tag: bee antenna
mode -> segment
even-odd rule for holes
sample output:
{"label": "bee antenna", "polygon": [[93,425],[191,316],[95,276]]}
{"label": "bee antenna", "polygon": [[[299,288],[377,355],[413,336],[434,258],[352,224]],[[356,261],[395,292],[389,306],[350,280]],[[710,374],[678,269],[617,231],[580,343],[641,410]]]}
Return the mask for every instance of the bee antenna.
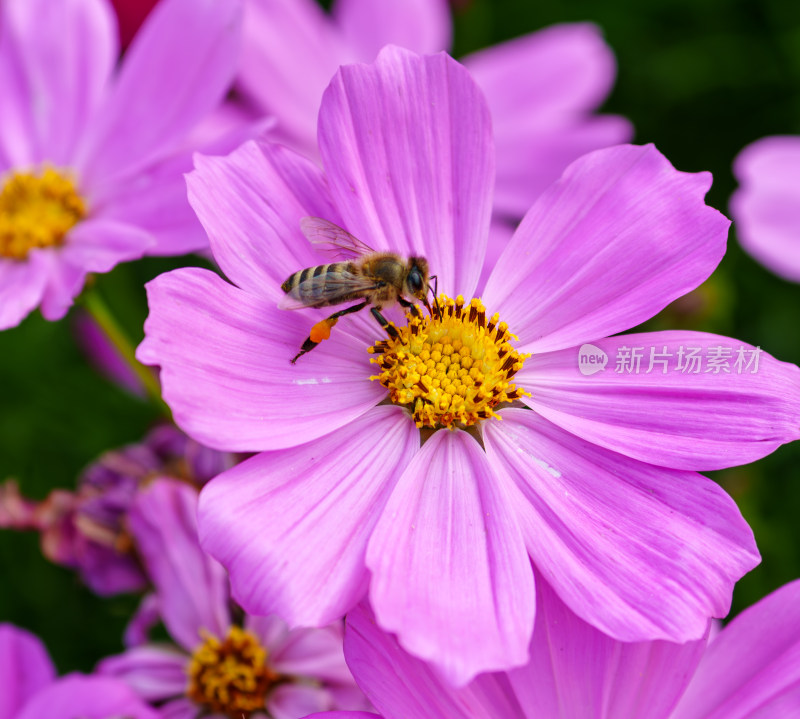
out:
{"label": "bee antenna", "polygon": [[[438,276],[434,275],[429,277],[429,283],[432,279],[434,286],[432,289],[430,283],[428,285],[428,289],[433,292],[434,305],[436,308],[437,314],[441,316],[441,310],[438,304]],[[429,314],[431,314],[431,310],[428,304],[427,307]],[[427,297],[426,299],[426,305],[427,303]]]}

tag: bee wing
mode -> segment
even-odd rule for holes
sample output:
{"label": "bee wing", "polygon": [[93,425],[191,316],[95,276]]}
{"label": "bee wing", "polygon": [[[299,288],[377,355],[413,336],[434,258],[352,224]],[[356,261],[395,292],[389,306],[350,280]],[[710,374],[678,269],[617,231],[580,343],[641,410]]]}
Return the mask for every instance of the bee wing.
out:
{"label": "bee wing", "polygon": [[307,216],[300,220],[300,226],[303,233],[309,241],[322,251],[331,252],[343,258],[351,258],[376,252],[372,248],[342,228],[333,223],[318,217]]}
{"label": "bee wing", "polygon": [[382,287],[384,283],[361,275],[357,275],[347,272],[336,272],[310,277],[293,288],[278,302],[278,309],[297,309],[313,307],[319,307],[341,303],[351,297],[356,298],[366,293]]}

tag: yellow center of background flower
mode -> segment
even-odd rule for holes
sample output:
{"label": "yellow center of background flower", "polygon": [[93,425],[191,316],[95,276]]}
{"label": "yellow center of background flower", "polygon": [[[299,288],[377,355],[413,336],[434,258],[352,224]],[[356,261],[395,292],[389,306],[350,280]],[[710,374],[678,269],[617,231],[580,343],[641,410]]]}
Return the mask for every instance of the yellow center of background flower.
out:
{"label": "yellow center of background flower", "polygon": [[267,652],[252,633],[234,625],[224,640],[204,632],[204,641],[193,653],[188,669],[189,683],[186,696],[212,713],[221,713],[236,719],[248,718],[251,712],[264,709],[267,693],[280,676],[267,665]]}
{"label": "yellow center of background flower", "polygon": [[408,326],[397,328],[398,337],[377,342],[368,352],[381,355],[370,360],[380,366],[381,372],[369,378],[380,381],[389,391],[392,402],[410,407],[416,426],[431,428],[469,426],[481,420],[497,416],[494,408],[529,394],[509,381],[521,369],[528,354],[520,354],[509,344],[512,337],[505,323],[499,323],[499,315],[495,313],[487,323],[485,308],[479,299],[473,299],[465,306],[463,297],[459,296],[454,300],[442,295],[431,309],[432,314],[426,317],[411,311],[407,314]]}
{"label": "yellow center of background flower", "polygon": [[69,176],[50,167],[44,167],[39,174],[28,172],[14,172],[4,180],[0,194],[0,256],[20,260],[26,258],[31,249],[61,245],[67,232],[86,216],[86,205]]}

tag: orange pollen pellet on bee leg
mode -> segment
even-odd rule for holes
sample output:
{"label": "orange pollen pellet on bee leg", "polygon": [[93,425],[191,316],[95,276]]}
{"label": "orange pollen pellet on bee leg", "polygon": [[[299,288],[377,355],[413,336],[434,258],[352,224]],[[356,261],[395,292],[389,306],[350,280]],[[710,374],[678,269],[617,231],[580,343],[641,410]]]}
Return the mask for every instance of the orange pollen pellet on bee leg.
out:
{"label": "orange pollen pellet on bee leg", "polygon": [[330,333],[331,329],[338,321],[338,319],[325,319],[313,325],[309,336],[312,342],[318,343],[322,341],[330,338]]}

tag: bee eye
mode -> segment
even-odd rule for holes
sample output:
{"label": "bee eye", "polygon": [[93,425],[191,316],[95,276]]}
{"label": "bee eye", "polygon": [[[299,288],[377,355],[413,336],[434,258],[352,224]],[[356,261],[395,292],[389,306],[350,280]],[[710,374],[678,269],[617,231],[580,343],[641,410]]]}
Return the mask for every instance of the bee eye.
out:
{"label": "bee eye", "polygon": [[408,275],[407,282],[409,288],[413,294],[417,294],[423,290],[423,280],[422,275],[418,268],[415,267],[411,269]]}

